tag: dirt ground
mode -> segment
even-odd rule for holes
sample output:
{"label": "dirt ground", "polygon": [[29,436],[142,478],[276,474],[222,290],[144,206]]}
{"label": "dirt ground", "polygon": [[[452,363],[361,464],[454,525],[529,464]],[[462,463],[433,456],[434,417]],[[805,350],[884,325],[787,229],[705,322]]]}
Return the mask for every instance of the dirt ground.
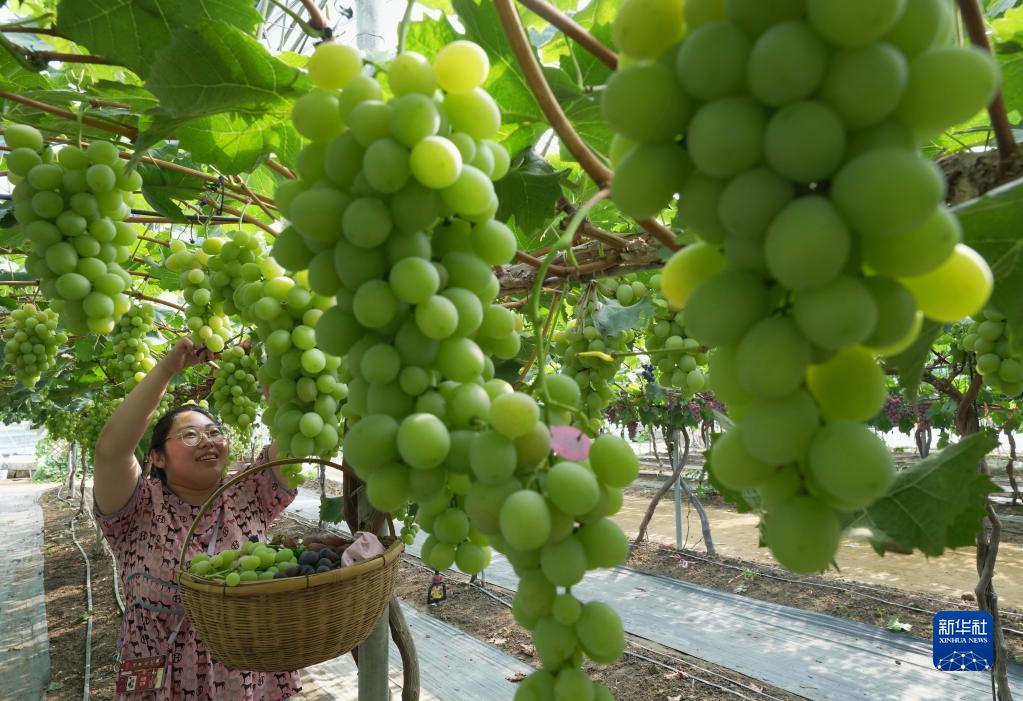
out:
{"label": "dirt ground", "polygon": [[69,701],[83,698],[84,663],[88,620],[92,617],[90,699],[112,699],[116,672],[114,660],[121,620],[113,589],[113,572],[111,560],[102,544],[97,539],[92,520],[85,514],[76,521],[75,534],[90,559],[93,606],[91,612],[87,608],[84,559],[72,539],[69,523],[78,510],[78,494],[74,495],[73,506],[59,500],[56,488],[43,494],[41,500],[44,517],[44,580],[51,666],[51,681],[46,697],[47,701]]}

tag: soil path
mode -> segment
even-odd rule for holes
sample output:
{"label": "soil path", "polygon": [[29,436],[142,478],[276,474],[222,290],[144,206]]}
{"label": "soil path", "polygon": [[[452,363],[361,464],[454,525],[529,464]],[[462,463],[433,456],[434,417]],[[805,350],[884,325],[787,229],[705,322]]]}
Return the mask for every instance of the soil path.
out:
{"label": "soil path", "polygon": [[43,529],[43,516],[39,501],[40,495],[53,485],[17,480],[2,480],[0,485],[0,699],[35,699],[43,697],[50,678],[50,664],[44,588]]}
{"label": "soil path", "polygon": [[[843,578],[871,585],[884,586],[958,598],[965,592],[972,592],[977,580],[975,548],[971,547],[948,551],[938,558],[928,558],[918,553],[910,555],[889,554],[880,558],[867,542],[846,537],[842,542],[836,560]],[[742,514],[706,505],[714,544],[722,555],[753,561],[776,564],[767,549],[758,547],[757,515]],[[1023,546],[1004,542],[1000,545],[995,577],[995,587],[1002,607],[1023,608]],[[670,491],[659,505],[649,528],[652,540],[671,545],[675,543],[674,504]],[[650,499],[627,494],[622,508],[614,518],[629,537],[634,538]],[[683,494],[683,546],[697,551],[702,549],[702,537],[698,515],[688,505]]]}

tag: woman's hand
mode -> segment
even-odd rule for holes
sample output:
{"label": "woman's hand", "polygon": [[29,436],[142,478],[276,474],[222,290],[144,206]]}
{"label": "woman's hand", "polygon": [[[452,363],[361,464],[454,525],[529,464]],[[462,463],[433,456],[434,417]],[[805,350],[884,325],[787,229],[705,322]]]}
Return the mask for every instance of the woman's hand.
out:
{"label": "woman's hand", "polygon": [[176,343],[159,363],[173,374],[192,366],[213,360],[216,355],[204,347],[197,348],[191,338],[185,337]]}

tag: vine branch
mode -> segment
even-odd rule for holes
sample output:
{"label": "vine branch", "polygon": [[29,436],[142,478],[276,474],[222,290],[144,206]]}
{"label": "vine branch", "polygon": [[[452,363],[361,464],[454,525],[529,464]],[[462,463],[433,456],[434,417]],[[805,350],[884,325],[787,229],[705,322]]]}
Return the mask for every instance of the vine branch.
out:
{"label": "vine branch", "polygon": [[[1002,164],[1019,159],[1019,149],[1012,132],[1012,128],[1008,120],[1002,92],[1000,88],[987,108],[993,128]],[[984,15],[978,0],[957,0],[963,24],[966,29],[972,44],[983,49],[990,54],[992,49],[987,36]]]}
{"label": "vine branch", "polygon": [[[609,188],[613,173],[596,156],[578,134],[562,109],[544,75],[540,65],[530,46],[519,16],[511,0],[493,0],[504,30],[528,85],[549,123],[569,151],[587,174],[601,190]],[[679,248],[671,231],[655,220],[646,219],[638,222],[641,226],[671,251]]]}
{"label": "vine branch", "polygon": [[518,0],[521,4],[549,22],[613,70],[617,69],[618,61],[617,54],[601,42],[592,34],[586,30],[568,16],[544,0]]}
{"label": "vine branch", "polygon": [[102,65],[121,65],[104,56],[75,54],[51,51],[43,51],[25,50],[30,60],[43,62],[56,61],[67,63],[72,63]]}
{"label": "vine branch", "polygon": [[45,112],[68,119],[75,122],[79,121],[92,127],[113,133],[133,139],[137,136],[137,130],[134,128],[86,116],[79,116],[69,111],[31,98],[6,91],[0,91],[0,99],[7,99],[36,109]]}

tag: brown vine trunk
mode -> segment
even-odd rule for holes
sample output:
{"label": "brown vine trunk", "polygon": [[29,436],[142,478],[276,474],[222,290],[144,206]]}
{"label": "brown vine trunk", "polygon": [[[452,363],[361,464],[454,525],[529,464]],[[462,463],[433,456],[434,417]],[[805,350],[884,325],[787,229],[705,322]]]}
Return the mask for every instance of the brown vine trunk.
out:
{"label": "brown vine trunk", "polygon": [[918,423],[915,432],[914,437],[918,453],[921,459],[926,459],[929,455],[932,438],[932,430],[928,427],[923,427]]}
{"label": "brown vine trunk", "polygon": [[77,443],[73,442],[69,448],[68,463],[69,467],[67,485],[68,495],[73,494],[74,489],[75,475],[77,468]]}
{"label": "brown vine trunk", "polygon": [[699,514],[707,552],[712,555],[716,554],[706,513],[700,501],[684,482],[681,478],[681,473],[688,461],[691,442],[688,430],[684,428],[680,430],[683,447],[683,455],[679,456],[679,442],[677,434],[674,440],[669,442],[669,448],[672,453],[672,474],[661,486],[653,497],[641,522],[635,542],[640,543],[646,539],[649,525],[660,501],[673,486],[677,479],[681,487]]}
{"label": "brown vine trunk", "polygon": [[[982,529],[976,535],[976,562],[979,579],[974,591],[979,610],[990,613],[993,619],[995,660],[992,669],[992,678],[997,701],[1014,701],[1009,684],[1007,669],[1008,654],[998,608],[998,596],[992,583],[1000,544],[1001,526],[993,507],[988,503]],[[979,432],[980,426],[976,399],[982,384],[982,377],[971,367],[971,383],[963,397],[956,415],[956,427],[961,436],[966,436]],[[986,461],[983,457],[978,463],[978,470],[985,474],[991,474]]]}
{"label": "brown vine trunk", "polygon": [[85,512],[85,496],[87,472],[88,465],[85,453],[84,451],[79,451],[82,473],[80,481],[80,500],[78,514],[79,515]]}
{"label": "brown vine trunk", "polygon": [[655,428],[651,425],[647,428],[649,428],[651,439],[652,450],[658,466],[658,477],[662,473],[663,463],[658,452]]}
{"label": "brown vine trunk", "polygon": [[403,672],[402,701],[419,701],[421,682],[419,664],[414,641],[397,597],[392,597],[389,609],[389,621],[392,639],[397,647],[402,660]]}
{"label": "brown vine trunk", "polygon": [[1005,467],[1012,491],[1012,504],[1015,505],[1018,501],[1023,501],[1023,496],[1020,492],[1018,486],[1014,473],[1014,465],[1016,458],[1016,446],[1014,436],[1011,429],[1007,428],[1004,431],[1008,441],[1010,450],[1009,458]]}

